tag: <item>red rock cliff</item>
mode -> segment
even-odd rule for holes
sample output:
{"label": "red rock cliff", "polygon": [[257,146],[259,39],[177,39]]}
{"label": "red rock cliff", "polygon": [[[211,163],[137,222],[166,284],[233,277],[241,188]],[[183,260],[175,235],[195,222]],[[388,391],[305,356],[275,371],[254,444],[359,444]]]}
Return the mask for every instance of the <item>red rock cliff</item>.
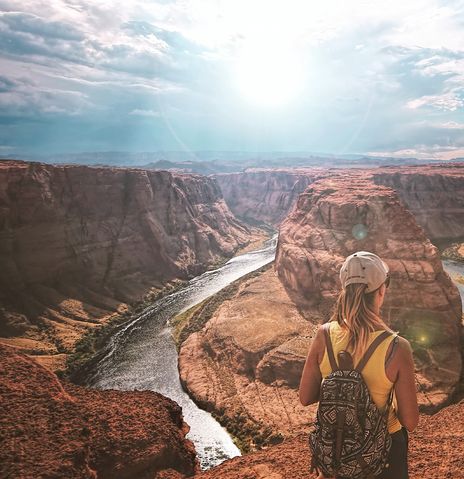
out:
{"label": "red rock cliff", "polygon": [[349,177],[327,178],[313,183],[299,198],[293,211],[281,225],[276,260],[277,273],[290,295],[306,316],[321,315],[327,317],[340,288],[338,272],[345,257],[357,250],[371,251],[383,258],[390,267],[392,280],[382,311],[387,322],[413,343],[416,362],[426,394],[420,397],[423,407],[436,407],[448,398],[458,381],[461,368],[460,345],[461,319],[461,300],[457,289],[443,269],[437,248],[430,243],[423,230],[392,189],[374,184],[370,178],[353,175]]}
{"label": "red rock cliff", "polygon": [[147,391],[131,392],[89,390],[68,384],[62,384],[55,375],[31,359],[7,347],[0,345],[0,428],[2,432],[0,439],[0,477],[43,478],[48,477],[73,479],[118,478],[150,479],[189,476],[198,469],[193,445],[184,438],[189,428],[183,421],[180,406],[159,394]]}
{"label": "red rock cliff", "polygon": [[218,182],[228,205],[234,214],[238,217],[250,222],[266,223],[273,225],[278,225],[291,209],[299,194],[304,191],[306,187],[316,179],[327,174],[327,170],[320,168],[296,168],[294,169],[250,169],[242,173],[219,174],[214,176]]}
{"label": "red rock cliff", "polygon": [[[249,240],[249,232],[230,212],[214,179],[205,177],[135,169],[95,168],[83,166],[54,166],[36,163],[5,161],[0,164],[0,301],[4,308],[0,313],[1,335],[17,335],[35,325],[41,328],[35,336],[23,339],[25,349],[43,348],[41,352],[56,353],[56,347],[71,348],[80,331],[117,308],[118,304],[139,298],[150,289],[171,280],[197,274],[220,259],[232,255],[237,248]],[[58,344],[43,338],[58,337]],[[42,340],[42,346],[30,341]]]}
{"label": "red rock cliff", "polygon": [[436,166],[392,168],[385,168],[373,173],[372,178],[376,184],[387,186],[395,190],[403,202],[414,216],[416,220],[424,229],[427,235],[432,241],[449,240],[464,240],[464,163],[458,163],[447,166]]}

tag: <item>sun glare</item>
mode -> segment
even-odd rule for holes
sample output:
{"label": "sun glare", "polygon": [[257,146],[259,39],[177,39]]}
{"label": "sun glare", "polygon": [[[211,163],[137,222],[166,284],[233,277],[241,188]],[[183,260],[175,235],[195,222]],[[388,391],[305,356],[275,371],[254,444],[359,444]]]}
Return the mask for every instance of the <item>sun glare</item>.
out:
{"label": "sun glare", "polygon": [[301,91],[302,83],[302,69],[297,57],[290,47],[286,48],[278,47],[268,44],[259,43],[254,45],[248,45],[238,57],[235,67],[237,85],[244,98],[257,105],[274,107],[284,105],[295,99]]}

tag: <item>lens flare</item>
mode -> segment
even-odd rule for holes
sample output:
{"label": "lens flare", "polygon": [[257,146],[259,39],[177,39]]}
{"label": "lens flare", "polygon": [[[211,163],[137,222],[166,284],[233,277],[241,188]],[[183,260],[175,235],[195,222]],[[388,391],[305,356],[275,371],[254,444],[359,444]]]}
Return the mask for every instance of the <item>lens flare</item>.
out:
{"label": "lens flare", "polygon": [[354,238],[358,240],[362,240],[366,238],[368,234],[368,229],[366,225],[362,224],[357,224],[353,226],[352,230],[352,234]]}

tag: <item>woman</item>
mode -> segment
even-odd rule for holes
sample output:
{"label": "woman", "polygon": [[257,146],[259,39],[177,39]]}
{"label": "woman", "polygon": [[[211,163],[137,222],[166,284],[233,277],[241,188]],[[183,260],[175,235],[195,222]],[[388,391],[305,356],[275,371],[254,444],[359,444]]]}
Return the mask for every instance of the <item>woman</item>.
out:
{"label": "woman", "polygon": [[[412,431],[417,427],[419,417],[414,374],[414,365],[411,348],[409,342],[392,331],[381,318],[380,311],[389,283],[389,268],[376,254],[360,251],[347,257],[339,272],[342,286],[329,326],[329,335],[336,358],[339,351],[346,350],[351,352],[355,366],[372,341],[385,330],[393,334],[382,342],[370,358],[363,370],[362,374],[374,402],[379,409],[385,408],[391,388],[394,387],[394,400],[388,416],[388,431],[391,435],[392,443],[387,464],[383,472],[377,477],[383,479],[408,479],[407,455],[408,441],[408,431]],[[332,372],[327,353],[323,328],[320,327],[311,345],[301,378],[299,393],[301,403],[305,406],[318,401],[322,380]]]}

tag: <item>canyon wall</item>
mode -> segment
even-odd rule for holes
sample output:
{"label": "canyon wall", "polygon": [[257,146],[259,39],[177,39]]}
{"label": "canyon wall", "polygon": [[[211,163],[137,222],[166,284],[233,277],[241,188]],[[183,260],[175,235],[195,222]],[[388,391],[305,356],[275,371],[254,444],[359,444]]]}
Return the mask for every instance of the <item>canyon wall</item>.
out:
{"label": "canyon wall", "polygon": [[54,374],[25,355],[18,354],[11,348],[0,345],[0,428],[2,432],[0,440],[0,477],[31,478],[101,479],[108,478],[160,479],[174,478],[179,479],[193,474],[198,468],[193,444],[184,438],[189,428],[183,421],[180,407],[174,402],[156,393],[145,391],[126,392],[118,391],[99,391],[87,389],[60,382]]}
{"label": "canyon wall", "polygon": [[332,177],[313,183],[299,198],[293,211],[281,225],[275,267],[280,279],[303,315],[328,317],[340,288],[338,272],[345,257],[358,250],[372,251],[380,256],[390,267],[392,281],[381,312],[386,322],[411,341],[414,350],[419,381],[422,386],[420,401],[424,408],[436,408],[448,399],[459,379],[461,368],[460,344],[461,324],[461,300],[457,289],[443,269],[438,250],[427,238],[423,230],[392,189],[374,184],[369,177],[351,175],[351,177]]}
{"label": "canyon wall", "polygon": [[0,162],[0,315],[0,332],[2,336],[23,336],[14,344],[45,355],[71,349],[83,330],[97,323],[117,309],[120,304],[134,301],[153,288],[161,288],[167,281],[199,274],[207,267],[233,254],[237,248],[250,240],[250,230],[235,219],[225,203],[216,181],[211,178],[137,169],[97,168],[82,166],[59,166],[11,161]]}
{"label": "canyon wall", "polygon": [[250,169],[244,172],[214,175],[220,186],[226,201],[232,212],[238,217],[248,222],[255,223],[265,223],[271,225],[278,225],[291,209],[299,194],[303,192],[307,186],[318,178],[327,175],[327,169],[319,168],[301,168],[289,169],[278,168],[274,169]]}
{"label": "canyon wall", "polygon": [[396,191],[398,195],[419,224],[423,227],[427,235],[433,242],[450,241],[464,241],[464,163],[458,163],[445,166],[424,166],[396,168],[382,168],[372,174],[373,181],[377,184],[390,187]]}

